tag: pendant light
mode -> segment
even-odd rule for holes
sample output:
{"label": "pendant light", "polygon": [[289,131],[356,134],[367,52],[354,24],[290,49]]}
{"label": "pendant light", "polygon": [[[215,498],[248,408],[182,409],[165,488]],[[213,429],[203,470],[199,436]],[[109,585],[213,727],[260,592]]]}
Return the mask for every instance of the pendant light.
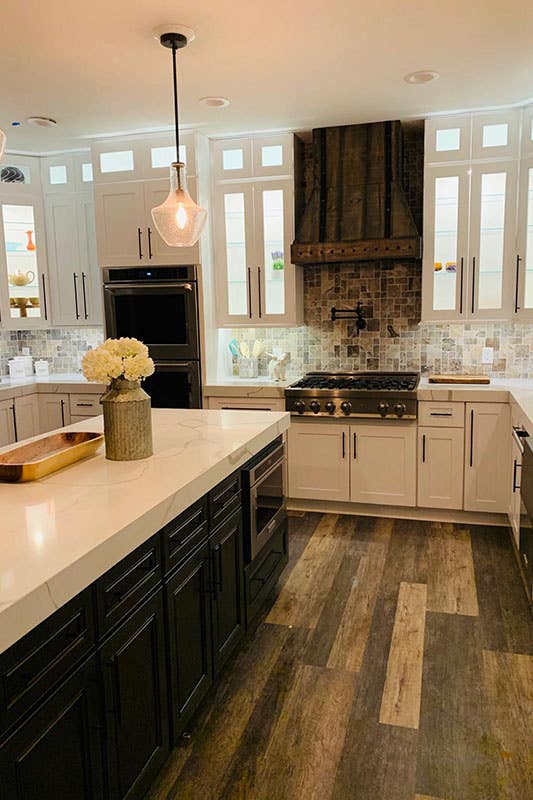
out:
{"label": "pendant light", "polygon": [[207,211],[196,204],[187,192],[185,164],[179,158],[178,94],[177,85],[177,50],[187,46],[187,37],[181,33],[173,32],[165,32],[160,37],[161,45],[172,50],[176,155],[176,161],[170,165],[170,189],[169,194],[164,203],[152,209],[151,213],[155,225],[159,233],[167,245],[175,247],[190,247],[196,243],[206,222]]}
{"label": "pendant light", "polygon": [[0,128],[0,160],[1,162],[4,152],[4,151],[6,140],[6,136],[4,132]]}

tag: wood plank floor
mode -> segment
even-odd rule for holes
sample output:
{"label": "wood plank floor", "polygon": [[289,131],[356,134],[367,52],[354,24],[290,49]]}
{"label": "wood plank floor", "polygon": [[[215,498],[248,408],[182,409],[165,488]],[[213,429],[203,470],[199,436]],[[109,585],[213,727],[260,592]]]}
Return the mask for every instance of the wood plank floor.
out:
{"label": "wood plank floor", "polygon": [[149,800],[528,800],[533,797],[533,619],[521,585],[507,529],[305,513],[290,516],[291,558],[274,594],[272,606],[202,705],[183,744],[175,749],[148,796]]}

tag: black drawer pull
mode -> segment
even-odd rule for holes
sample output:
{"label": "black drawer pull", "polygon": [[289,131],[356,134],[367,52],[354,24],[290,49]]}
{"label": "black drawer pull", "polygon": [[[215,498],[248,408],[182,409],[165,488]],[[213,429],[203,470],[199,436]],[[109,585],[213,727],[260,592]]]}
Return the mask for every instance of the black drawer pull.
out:
{"label": "black drawer pull", "polygon": [[454,413],[450,412],[430,412],[430,416],[435,417],[452,417]]}
{"label": "black drawer pull", "polygon": [[236,483],[220,495],[214,500],[214,504],[220,507],[223,507],[235,497],[238,492],[237,484]]}

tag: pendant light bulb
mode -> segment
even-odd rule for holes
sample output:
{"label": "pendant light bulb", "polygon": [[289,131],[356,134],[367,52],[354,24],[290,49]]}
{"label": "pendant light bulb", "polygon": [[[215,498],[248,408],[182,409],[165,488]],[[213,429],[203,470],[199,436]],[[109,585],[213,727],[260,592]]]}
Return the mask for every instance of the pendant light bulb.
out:
{"label": "pendant light bulb", "polygon": [[[156,229],[168,246],[175,247],[189,247],[195,244],[199,239],[207,218],[207,211],[196,204],[187,191],[185,166],[183,162],[177,161],[170,165],[170,191],[164,203],[152,209],[151,213]],[[177,159],[179,157],[179,135],[176,50],[187,45],[187,37],[182,33],[170,32],[161,34],[160,41],[163,46],[172,49],[175,129]]]}

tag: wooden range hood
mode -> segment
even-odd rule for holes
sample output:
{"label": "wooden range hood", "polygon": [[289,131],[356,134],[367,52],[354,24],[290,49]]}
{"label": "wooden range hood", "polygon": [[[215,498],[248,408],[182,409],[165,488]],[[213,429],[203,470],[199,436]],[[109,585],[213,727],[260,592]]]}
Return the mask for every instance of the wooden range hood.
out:
{"label": "wooden range hood", "polygon": [[312,188],[307,193],[302,179],[305,170],[303,146],[296,149],[296,237],[291,249],[291,261],[300,265],[379,260],[421,259],[421,237],[402,186],[402,127],[399,121],[374,123],[316,129],[312,133]]}

